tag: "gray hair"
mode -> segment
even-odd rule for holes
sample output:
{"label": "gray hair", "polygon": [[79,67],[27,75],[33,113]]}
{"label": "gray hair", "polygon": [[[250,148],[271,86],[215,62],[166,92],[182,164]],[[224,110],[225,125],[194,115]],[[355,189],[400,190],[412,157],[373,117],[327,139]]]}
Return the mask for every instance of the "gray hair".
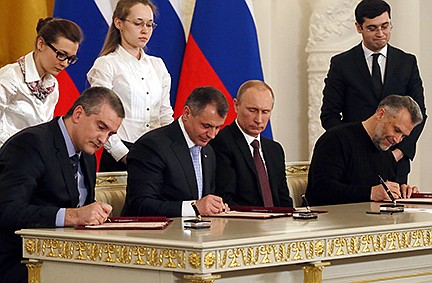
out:
{"label": "gray hair", "polygon": [[389,95],[382,100],[379,105],[377,109],[384,108],[389,112],[389,114],[394,116],[400,112],[403,108],[407,109],[410,114],[412,123],[416,126],[423,121],[423,115],[419,106],[416,101],[409,96],[393,95]]}

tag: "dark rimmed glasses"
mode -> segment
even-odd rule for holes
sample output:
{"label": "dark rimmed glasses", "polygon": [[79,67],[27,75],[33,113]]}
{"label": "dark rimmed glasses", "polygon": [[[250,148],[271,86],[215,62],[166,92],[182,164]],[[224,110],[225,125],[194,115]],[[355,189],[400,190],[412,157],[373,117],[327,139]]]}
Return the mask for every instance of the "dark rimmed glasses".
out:
{"label": "dark rimmed glasses", "polygon": [[56,58],[61,61],[66,61],[67,59],[68,64],[73,64],[77,62],[78,58],[77,56],[73,55],[69,56],[66,54],[60,51],[51,44],[47,42],[45,42],[56,54]]}

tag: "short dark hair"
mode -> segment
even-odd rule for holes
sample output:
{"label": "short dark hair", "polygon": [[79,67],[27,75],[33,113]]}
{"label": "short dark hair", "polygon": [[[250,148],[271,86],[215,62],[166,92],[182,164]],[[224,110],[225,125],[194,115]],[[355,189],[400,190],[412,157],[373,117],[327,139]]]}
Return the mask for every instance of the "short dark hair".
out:
{"label": "short dark hair", "polygon": [[193,116],[199,115],[205,108],[208,104],[215,104],[218,115],[223,118],[227,115],[229,107],[226,99],[223,93],[217,89],[213,87],[209,86],[201,86],[203,87],[198,87],[193,90],[186,100],[184,106],[188,106],[191,110]]}
{"label": "short dark hair", "polygon": [[362,0],[357,6],[355,10],[355,15],[356,21],[361,27],[365,20],[365,18],[372,19],[384,13],[384,12],[388,12],[389,17],[391,18],[391,9],[390,5],[386,2],[382,0]]}
{"label": "short dark hair", "polygon": [[71,117],[74,111],[77,106],[82,106],[86,115],[98,114],[103,104],[106,103],[113,109],[120,118],[125,118],[125,113],[124,108],[120,99],[115,92],[107,88],[103,87],[90,87],[83,92],[76,100],[72,106],[68,111],[64,117],[65,118]]}
{"label": "short dark hair", "polygon": [[415,126],[419,124],[423,121],[423,115],[419,106],[410,96],[393,95],[389,95],[382,100],[378,106],[377,110],[381,108],[385,108],[389,114],[394,116],[398,113],[404,108],[407,109],[410,114],[412,122]]}

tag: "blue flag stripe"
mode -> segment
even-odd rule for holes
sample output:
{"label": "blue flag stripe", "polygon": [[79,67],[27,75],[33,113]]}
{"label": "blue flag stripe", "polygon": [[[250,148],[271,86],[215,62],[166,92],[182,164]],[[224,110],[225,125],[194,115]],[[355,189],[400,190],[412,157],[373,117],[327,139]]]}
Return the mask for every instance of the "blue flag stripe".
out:
{"label": "blue flag stripe", "polygon": [[67,72],[74,82],[78,90],[81,92],[90,85],[87,82],[86,75],[88,71],[92,66],[102,47],[109,27],[94,1],[81,1],[78,5],[76,1],[69,0],[59,1],[55,1],[54,16],[71,20],[78,24],[82,29],[84,33],[84,39],[78,51],[77,55],[79,59],[77,63],[68,67]]}

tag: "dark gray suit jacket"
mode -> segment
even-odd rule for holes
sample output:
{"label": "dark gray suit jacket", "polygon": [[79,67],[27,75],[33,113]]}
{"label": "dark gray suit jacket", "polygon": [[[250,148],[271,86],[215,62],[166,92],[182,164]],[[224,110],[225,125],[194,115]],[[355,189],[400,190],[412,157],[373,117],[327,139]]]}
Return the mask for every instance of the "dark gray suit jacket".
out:
{"label": "dark gray suit jacket", "polygon": [[[244,206],[263,206],[263,199],[258,176],[251,152],[244,136],[235,121],[223,129],[211,143],[216,153],[217,166],[216,173],[216,194],[222,197],[231,206],[237,205]],[[278,143],[266,138],[262,137],[260,142],[272,192],[273,201],[275,206],[292,207],[292,199],[290,198],[286,179],[284,153],[282,146]]]}
{"label": "dark gray suit jacket", "polygon": [[[128,169],[127,192],[122,215],[135,216],[158,216],[177,217],[181,216],[183,201],[198,199],[198,189],[190,152],[177,119],[169,125],[150,131],[137,140],[127,157]],[[203,196],[214,193],[215,185],[215,158],[213,149],[208,145],[201,149],[203,180]]]}
{"label": "dark gray suit jacket", "polygon": [[[73,174],[68,155],[66,145],[56,118],[50,122],[28,128],[11,137],[0,149],[0,277],[8,271],[13,265],[17,266],[21,257],[21,240],[19,236],[15,235],[14,231],[24,228],[55,227],[56,214],[59,208],[72,208],[77,207],[79,200],[79,192],[75,186]],[[81,166],[84,176],[86,185],[89,189],[86,204],[94,202],[94,190],[96,175],[96,164],[94,156],[82,153],[81,158]]]}
{"label": "dark gray suit jacket", "polygon": [[[320,116],[322,125],[326,130],[337,125],[344,123],[364,121],[375,113],[379,103],[383,98],[389,95],[394,94],[410,96],[419,104],[424,116],[424,121],[413,130],[409,137],[405,138],[401,143],[395,146],[403,151],[407,159],[413,159],[415,154],[416,147],[416,143],[424,127],[426,118],[426,113],[423,88],[417,64],[416,57],[392,46],[388,45],[388,49],[385,73],[384,78],[383,89],[381,93],[375,93],[370,72],[367,65],[361,43],[351,49],[335,56],[331,59],[331,63],[329,71],[325,80],[325,87],[323,91],[323,103]],[[406,169],[405,175],[409,173],[409,162]]]}

